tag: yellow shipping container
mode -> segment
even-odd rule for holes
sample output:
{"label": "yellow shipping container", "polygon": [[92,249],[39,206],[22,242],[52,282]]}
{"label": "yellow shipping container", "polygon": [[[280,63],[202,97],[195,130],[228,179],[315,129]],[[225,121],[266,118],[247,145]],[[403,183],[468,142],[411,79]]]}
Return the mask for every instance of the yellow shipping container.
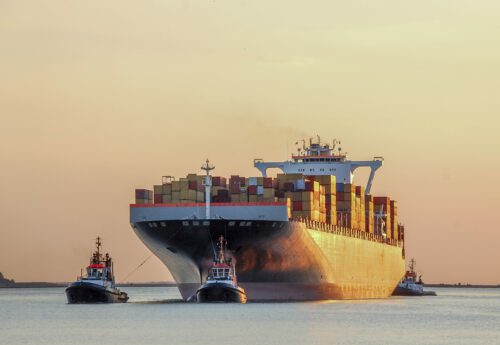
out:
{"label": "yellow shipping container", "polygon": [[172,202],[179,202],[180,200],[180,191],[172,191]]}
{"label": "yellow shipping container", "polygon": [[163,189],[162,185],[154,185],[154,194],[161,194],[163,193]]}
{"label": "yellow shipping container", "polygon": [[180,181],[172,181],[172,185],[171,190],[172,188],[172,193],[175,192],[180,192]]}
{"label": "yellow shipping container", "polygon": [[325,194],[336,195],[336,185],[334,184],[330,185],[324,185],[325,190]]}
{"label": "yellow shipping container", "polygon": [[172,192],[172,185],[171,183],[167,183],[167,184],[162,185],[162,194],[171,194]]}
{"label": "yellow shipping container", "polygon": [[310,211],[315,209],[314,201],[312,200],[302,200],[302,211]]}
{"label": "yellow shipping container", "polygon": [[349,193],[355,193],[355,185],[351,184],[344,184],[343,189],[345,194],[346,192]]}
{"label": "yellow shipping container", "polygon": [[205,193],[200,191],[197,191],[196,194],[196,201],[199,202],[204,202],[205,200]]}
{"label": "yellow shipping container", "polygon": [[185,179],[186,178],[181,178],[179,182],[180,184],[180,191],[187,190],[189,189],[189,180]]}
{"label": "yellow shipping container", "polygon": [[263,192],[263,196],[265,199],[274,198],[275,194],[275,192],[274,188],[263,188],[264,194]]}
{"label": "yellow shipping container", "polygon": [[334,189],[336,185],[336,177],[333,175],[323,175],[321,176],[315,176],[314,179],[320,183],[322,185],[333,185]]}
{"label": "yellow shipping container", "polygon": [[300,192],[301,194],[301,199],[299,200],[306,201],[314,200],[314,194],[313,192],[309,192],[303,191],[305,192]]}
{"label": "yellow shipping container", "polygon": [[249,198],[249,202],[257,202],[258,200],[258,196],[256,195],[249,195],[248,198]]}
{"label": "yellow shipping container", "polygon": [[190,181],[197,181],[198,179],[197,174],[190,173],[192,174],[188,174],[186,177],[187,180]]}

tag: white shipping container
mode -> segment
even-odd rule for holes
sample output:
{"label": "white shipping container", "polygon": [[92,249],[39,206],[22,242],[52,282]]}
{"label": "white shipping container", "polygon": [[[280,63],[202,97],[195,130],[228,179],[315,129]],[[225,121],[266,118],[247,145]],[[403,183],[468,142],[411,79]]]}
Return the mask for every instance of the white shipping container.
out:
{"label": "white shipping container", "polygon": [[298,179],[300,180],[295,180],[294,183],[294,187],[296,191],[299,190],[305,190],[305,182],[307,182],[303,179]]}
{"label": "white shipping container", "polygon": [[263,195],[264,193],[264,187],[262,186],[257,186],[257,195]]}
{"label": "white shipping container", "polygon": [[248,185],[251,186],[257,186],[258,184],[258,182],[257,177],[249,177],[248,180]]}

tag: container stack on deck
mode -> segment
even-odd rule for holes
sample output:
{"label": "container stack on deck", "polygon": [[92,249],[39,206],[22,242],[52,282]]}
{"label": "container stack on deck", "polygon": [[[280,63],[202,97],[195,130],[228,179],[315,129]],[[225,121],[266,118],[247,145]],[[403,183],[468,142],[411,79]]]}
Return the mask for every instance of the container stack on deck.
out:
{"label": "container stack on deck", "polygon": [[137,189],[136,188],[135,193],[136,204],[149,204],[153,202],[153,193],[151,190],[143,189]]}
{"label": "container stack on deck", "polygon": [[391,221],[391,201],[389,197],[374,197],[374,211],[376,216],[375,219],[375,226],[376,234],[381,234],[383,227],[388,238],[392,238],[391,235],[392,224]]}
{"label": "container stack on deck", "polygon": [[[232,175],[227,181],[225,177],[216,176],[212,177],[211,202],[216,203],[279,202],[288,204],[289,218],[309,220],[337,225],[380,235],[384,226],[388,238],[401,239],[404,235],[404,227],[398,224],[397,211],[397,202],[387,197],[374,197],[370,195],[365,195],[364,187],[351,184],[337,183],[334,175],[317,176],[305,176],[301,174],[278,174],[276,178],[266,177],[251,177],[247,178],[236,175]],[[203,185],[203,175],[190,174],[178,180],[164,179],[162,185],[154,185],[154,191],[143,189],[136,189],[136,204],[205,203],[205,189]]]}
{"label": "container stack on deck", "polygon": [[371,195],[366,195],[364,196],[365,200],[365,231],[369,233],[374,233],[374,211],[373,196]]}
{"label": "container stack on deck", "polygon": [[391,219],[390,238],[397,239],[399,238],[398,229],[398,224],[397,207],[397,203],[395,200],[391,200],[390,203],[390,217]]}

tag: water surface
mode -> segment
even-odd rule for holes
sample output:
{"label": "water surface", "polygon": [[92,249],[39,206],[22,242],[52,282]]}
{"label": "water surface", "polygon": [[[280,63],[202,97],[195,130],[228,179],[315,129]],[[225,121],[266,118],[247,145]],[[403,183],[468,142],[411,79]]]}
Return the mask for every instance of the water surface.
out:
{"label": "water surface", "polygon": [[500,289],[436,288],[439,297],[394,297],[386,300],[336,301],[289,303],[212,304],[194,304],[181,302],[177,288],[161,287],[131,287],[122,289],[130,295],[130,302],[125,304],[67,305],[63,288],[25,289],[0,289],[0,345],[32,344],[43,345],[69,344],[74,345],[87,344],[194,344],[198,345],[245,344],[481,344],[500,344]]}

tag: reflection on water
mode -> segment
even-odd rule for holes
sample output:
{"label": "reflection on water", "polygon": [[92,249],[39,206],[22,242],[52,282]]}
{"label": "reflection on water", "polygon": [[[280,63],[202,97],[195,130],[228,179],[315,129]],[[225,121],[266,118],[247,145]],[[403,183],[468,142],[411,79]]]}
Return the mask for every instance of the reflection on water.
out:
{"label": "reflection on water", "polygon": [[154,344],[189,344],[218,345],[226,343],[245,344],[414,344],[499,344],[500,334],[500,289],[436,288],[438,297],[396,297],[384,300],[369,300],[329,301],[290,303],[208,304],[187,303],[182,301],[176,288],[166,287],[131,287],[124,289],[132,299],[127,304],[67,305],[63,288],[33,289],[0,289],[0,344],[12,345],[25,344],[49,345],[58,344],[118,344],[123,345]]}

